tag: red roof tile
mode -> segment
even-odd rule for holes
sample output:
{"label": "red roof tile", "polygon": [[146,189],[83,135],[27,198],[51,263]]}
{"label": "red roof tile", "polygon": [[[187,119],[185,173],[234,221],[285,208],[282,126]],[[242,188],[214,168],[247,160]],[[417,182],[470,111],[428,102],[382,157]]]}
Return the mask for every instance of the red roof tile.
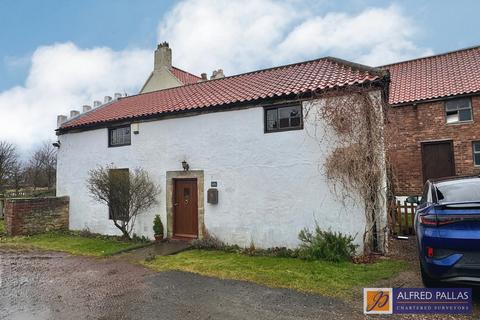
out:
{"label": "red roof tile", "polygon": [[173,66],[170,70],[176,78],[180,80],[184,85],[197,83],[198,82],[202,80],[201,78],[197,76]]}
{"label": "red roof tile", "polygon": [[381,70],[351,63],[338,59],[328,57],[320,59],[268,69],[172,88],[152,92],[123,98],[110,104],[102,106],[67,122],[62,125],[60,129],[69,129],[83,126],[154,115],[171,112],[227,105],[234,103],[284,96],[312,91],[361,83],[380,79],[385,74]]}
{"label": "red roof tile", "polygon": [[388,70],[390,74],[389,97],[389,104],[393,105],[463,94],[473,93],[480,91],[480,46],[434,56],[407,61],[381,67]]}

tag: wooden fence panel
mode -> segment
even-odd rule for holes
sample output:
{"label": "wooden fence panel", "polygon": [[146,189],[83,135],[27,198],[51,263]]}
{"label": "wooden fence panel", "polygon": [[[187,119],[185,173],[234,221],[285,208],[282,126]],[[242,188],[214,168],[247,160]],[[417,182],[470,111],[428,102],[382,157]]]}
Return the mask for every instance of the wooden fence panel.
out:
{"label": "wooden fence panel", "polygon": [[390,222],[390,229],[392,234],[397,235],[413,235],[415,232],[414,228],[415,216],[416,204],[404,202],[394,201],[390,207],[391,213],[391,217],[393,217]]}

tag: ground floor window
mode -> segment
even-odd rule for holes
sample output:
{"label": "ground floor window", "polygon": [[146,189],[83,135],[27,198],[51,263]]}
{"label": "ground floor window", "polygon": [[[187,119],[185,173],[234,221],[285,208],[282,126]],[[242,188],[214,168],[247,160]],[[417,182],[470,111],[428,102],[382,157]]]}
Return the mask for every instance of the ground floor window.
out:
{"label": "ground floor window", "polygon": [[124,169],[110,169],[108,173],[109,173],[110,182],[109,199],[109,219],[114,220],[119,220],[128,221],[128,210],[129,202],[128,204],[129,195],[128,197],[129,189],[129,169],[128,168]]}
{"label": "ground floor window", "polygon": [[474,165],[476,166],[480,166],[480,141],[474,141],[473,144],[473,148],[472,146],[473,151],[473,155]]}

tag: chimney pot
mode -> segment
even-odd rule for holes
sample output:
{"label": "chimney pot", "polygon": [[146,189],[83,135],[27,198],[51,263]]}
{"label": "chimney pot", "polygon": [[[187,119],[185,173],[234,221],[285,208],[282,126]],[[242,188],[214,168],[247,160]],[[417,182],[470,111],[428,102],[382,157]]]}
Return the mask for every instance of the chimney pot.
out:
{"label": "chimney pot", "polygon": [[70,113],[70,118],[72,118],[77,116],[81,113],[79,111],[75,110],[71,110]]}
{"label": "chimney pot", "polygon": [[84,113],[90,111],[92,109],[91,106],[87,105],[83,105],[82,108],[82,113]]}
{"label": "chimney pot", "polygon": [[111,101],[112,99],[112,97],[110,96],[105,96],[104,99],[104,103],[107,103]]}
{"label": "chimney pot", "polygon": [[202,81],[207,81],[208,79],[207,74],[206,73],[202,73],[201,76]]}
{"label": "chimney pot", "polygon": [[58,128],[64,123],[67,121],[67,116],[65,115],[58,115],[57,118],[57,128]]}
{"label": "chimney pot", "polygon": [[223,78],[225,77],[223,71],[223,69],[217,69],[219,70],[214,70],[210,79],[212,80],[213,79],[218,79]]}
{"label": "chimney pot", "polygon": [[163,67],[171,68],[172,66],[172,51],[167,42],[162,42],[164,43],[158,44],[156,51],[155,49],[154,58],[154,70],[159,70]]}
{"label": "chimney pot", "polygon": [[93,103],[93,107],[96,108],[102,105],[102,102],[98,100],[95,100]]}
{"label": "chimney pot", "polygon": [[114,100],[117,100],[121,98],[122,96],[122,94],[120,93],[114,93]]}

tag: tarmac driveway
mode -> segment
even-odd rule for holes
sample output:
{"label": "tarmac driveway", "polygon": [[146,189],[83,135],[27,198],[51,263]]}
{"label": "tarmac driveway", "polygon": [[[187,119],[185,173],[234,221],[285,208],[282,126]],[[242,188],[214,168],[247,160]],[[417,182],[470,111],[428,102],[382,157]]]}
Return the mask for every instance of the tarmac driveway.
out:
{"label": "tarmac driveway", "polygon": [[99,259],[71,256],[59,253],[0,251],[0,274],[1,278],[0,295],[0,319],[349,319],[362,317],[358,309],[348,305],[339,300],[300,293],[290,290],[276,289],[245,282],[216,279],[183,272],[170,272],[156,273],[139,266],[117,259]]}

